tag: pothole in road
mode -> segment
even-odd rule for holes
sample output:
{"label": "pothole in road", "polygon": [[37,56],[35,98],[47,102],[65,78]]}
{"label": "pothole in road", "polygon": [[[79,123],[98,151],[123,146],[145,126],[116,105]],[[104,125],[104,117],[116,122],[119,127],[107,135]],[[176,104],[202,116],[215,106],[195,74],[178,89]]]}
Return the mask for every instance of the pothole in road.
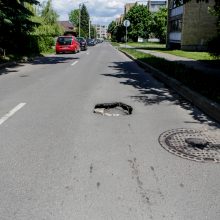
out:
{"label": "pothole in road", "polygon": [[205,130],[185,129],[176,129],[170,130],[165,132],[161,134],[159,138],[159,142],[163,148],[171,153],[183,158],[200,162],[211,162],[220,163],[220,135],[219,130]]}
{"label": "pothole in road", "polygon": [[113,103],[109,103],[97,104],[94,109],[94,113],[103,115],[104,116],[120,116],[131,115],[133,110],[134,109],[130,106],[126,104],[119,102],[115,102]]}

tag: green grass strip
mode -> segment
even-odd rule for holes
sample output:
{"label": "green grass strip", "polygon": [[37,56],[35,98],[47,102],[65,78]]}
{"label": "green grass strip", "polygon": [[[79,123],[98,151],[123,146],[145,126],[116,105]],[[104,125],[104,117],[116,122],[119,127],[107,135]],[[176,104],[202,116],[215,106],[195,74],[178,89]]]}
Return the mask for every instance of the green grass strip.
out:
{"label": "green grass strip", "polygon": [[202,71],[196,70],[193,68],[187,67],[183,64],[171,61],[168,61],[162,58],[159,58],[152,55],[143,53],[135,50],[135,49],[120,48],[120,50],[125,52],[131,55],[136,59],[143,62],[148,64],[157,69],[161,71],[167,75],[181,82],[186,86],[193,90],[210,99],[219,103],[220,105],[220,75],[216,75],[207,73]]}

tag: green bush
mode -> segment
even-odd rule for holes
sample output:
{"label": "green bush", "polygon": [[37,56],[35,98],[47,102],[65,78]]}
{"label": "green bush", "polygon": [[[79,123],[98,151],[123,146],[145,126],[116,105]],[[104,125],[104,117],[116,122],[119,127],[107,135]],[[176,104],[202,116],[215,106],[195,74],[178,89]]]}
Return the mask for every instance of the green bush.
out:
{"label": "green bush", "polygon": [[39,52],[46,52],[50,50],[55,44],[54,37],[50,36],[38,36],[38,40]]}

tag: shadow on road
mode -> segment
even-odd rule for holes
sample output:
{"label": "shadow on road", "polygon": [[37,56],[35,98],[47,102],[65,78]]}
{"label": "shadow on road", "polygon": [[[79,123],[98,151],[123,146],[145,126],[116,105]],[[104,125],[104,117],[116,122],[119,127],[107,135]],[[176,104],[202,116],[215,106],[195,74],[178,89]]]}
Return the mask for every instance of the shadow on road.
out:
{"label": "shadow on road", "polygon": [[79,59],[78,57],[62,56],[63,57],[59,56],[51,56],[49,57],[43,57],[35,58],[33,62],[32,60],[31,64],[35,65],[44,64],[53,64],[66,63],[70,61],[71,60]]}
{"label": "shadow on road", "polygon": [[44,64],[48,65],[53,64],[67,63],[71,60],[76,60],[80,58],[78,57],[65,56],[67,55],[66,53],[64,56],[60,55],[60,56],[40,57],[35,58],[33,61],[24,62],[18,63],[13,64],[7,67],[0,69],[0,76],[3,75],[14,72],[18,72],[17,68],[20,67],[24,66],[25,63],[28,63],[34,65]]}
{"label": "shadow on road", "polygon": [[[188,111],[191,116],[199,123],[205,123],[214,126],[218,127],[218,124],[213,121],[186,100],[178,95],[177,93],[172,90],[168,88],[162,83],[152,80],[151,76],[142,72],[137,72],[137,69],[133,62],[114,62],[114,64],[110,66],[114,73],[110,74],[101,74],[108,77],[113,77],[122,79],[121,84],[128,85],[133,87],[139,91],[139,95],[129,97],[138,102],[144,103],[146,105],[157,105],[165,102],[171,105],[177,105]],[[196,123],[194,122],[186,122],[184,123]]]}

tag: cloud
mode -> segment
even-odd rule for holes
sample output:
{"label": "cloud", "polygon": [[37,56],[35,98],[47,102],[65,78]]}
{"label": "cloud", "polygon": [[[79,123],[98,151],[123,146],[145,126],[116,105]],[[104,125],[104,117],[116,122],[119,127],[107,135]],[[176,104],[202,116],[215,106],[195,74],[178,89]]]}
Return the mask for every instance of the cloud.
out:
{"label": "cloud", "polygon": [[[129,2],[125,0],[84,0],[79,1],[77,0],[52,0],[52,4],[54,9],[59,15],[59,20],[68,20],[68,15],[71,10],[77,9],[79,8],[79,4],[83,2],[87,2],[85,4],[91,17],[92,23],[103,24],[107,24],[109,23],[121,14],[123,14],[124,10],[124,4]],[[41,3],[46,1],[44,0],[39,0]]]}

